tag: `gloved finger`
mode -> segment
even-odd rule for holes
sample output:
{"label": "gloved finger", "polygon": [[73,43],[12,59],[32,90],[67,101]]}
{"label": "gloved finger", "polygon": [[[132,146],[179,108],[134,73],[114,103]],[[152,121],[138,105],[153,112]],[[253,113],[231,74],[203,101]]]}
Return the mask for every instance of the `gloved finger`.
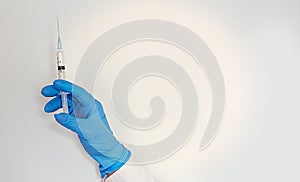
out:
{"label": "gloved finger", "polygon": [[61,113],[59,114],[55,114],[54,116],[57,122],[63,126],[67,128],[76,133],[79,133],[79,128],[77,122],[77,118],[76,118],[73,116],[65,113]]}
{"label": "gloved finger", "polygon": [[[44,109],[44,111],[48,113],[53,112],[61,108],[62,108],[61,97],[59,94],[58,96],[57,96],[49,101],[49,102],[45,104]],[[68,95],[67,98],[68,96],[68,105],[70,109],[73,105],[71,96]]]}
{"label": "gloved finger", "polygon": [[41,91],[41,94],[46,97],[50,97],[57,96],[59,94],[59,90],[58,90],[52,85],[48,85],[44,87],[43,87]]}
{"label": "gloved finger", "polygon": [[57,89],[61,91],[66,92],[72,93],[73,97],[77,99],[82,105],[87,105],[91,103],[91,101],[92,101],[96,100],[91,96],[93,95],[90,94],[84,89],[83,88],[65,80],[56,80],[53,82],[53,86]]}
{"label": "gloved finger", "polygon": [[50,100],[50,101],[46,103],[44,107],[44,111],[48,113],[53,112],[57,110],[62,107],[61,101],[61,97],[60,96],[56,96],[56,97]]}

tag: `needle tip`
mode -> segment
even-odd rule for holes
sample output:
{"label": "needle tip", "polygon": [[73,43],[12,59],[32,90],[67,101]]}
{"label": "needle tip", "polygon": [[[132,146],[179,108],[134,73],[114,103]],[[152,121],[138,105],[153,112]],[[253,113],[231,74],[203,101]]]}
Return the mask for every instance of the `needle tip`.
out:
{"label": "needle tip", "polygon": [[57,15],[57,28],[58,36],[60,36],[60,28],[59,17]]}

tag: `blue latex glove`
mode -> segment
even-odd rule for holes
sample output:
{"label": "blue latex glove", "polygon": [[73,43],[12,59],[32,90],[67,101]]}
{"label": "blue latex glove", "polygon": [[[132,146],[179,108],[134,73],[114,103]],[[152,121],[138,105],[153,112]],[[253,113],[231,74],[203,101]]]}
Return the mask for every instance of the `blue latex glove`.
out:
{"label": "blue latex glove", "polygon": [[131,155],[130,151],[117,141],[112,132],[107,121],[103,108],[100,102],[93,98],[94,97],[82,88],[65,80],[55,80],[52,85],[45,86],[41,92],[44,97],[55,97],[47,103],[44,108],[45,112],[54,112],[62,107],[61,102],[60,91],[67,92],[68,93],[69,114],[63,113],[53,115],[58,123],[74,132],[78,135],[79,139],[87,153],[100,164],[99,167],[102,179],[109,173],[117,170],[123,166],[129,159]]}

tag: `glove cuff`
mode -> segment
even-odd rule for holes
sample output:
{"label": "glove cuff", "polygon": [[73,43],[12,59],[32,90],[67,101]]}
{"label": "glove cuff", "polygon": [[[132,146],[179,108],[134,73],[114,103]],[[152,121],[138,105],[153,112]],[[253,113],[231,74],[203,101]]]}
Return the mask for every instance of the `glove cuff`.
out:
{"label": "glove cuff", "polygon": [[110,166],[106,168],[104,168],[100,163],[99,168],[99,169],[101,176],[101,178],[104,178],[107,174],[115,171],[119,169],[129,160],[131,156],[131,152],[127,149],[124,147],[122,148],[124,149],[122,153],[122,154],[118,160],[114,160],[112,159],[114,163]]}

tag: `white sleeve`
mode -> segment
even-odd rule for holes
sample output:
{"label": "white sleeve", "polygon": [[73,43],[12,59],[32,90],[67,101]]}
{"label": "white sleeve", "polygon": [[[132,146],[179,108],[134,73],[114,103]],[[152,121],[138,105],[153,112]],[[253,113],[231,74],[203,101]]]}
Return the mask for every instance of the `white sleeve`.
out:
{"label": "white sleeve", "polygon": [[106,179],[105,182],[159,182],[145,167],[141,166],[127,165],[126,164],[123,166],[117,171]]}

